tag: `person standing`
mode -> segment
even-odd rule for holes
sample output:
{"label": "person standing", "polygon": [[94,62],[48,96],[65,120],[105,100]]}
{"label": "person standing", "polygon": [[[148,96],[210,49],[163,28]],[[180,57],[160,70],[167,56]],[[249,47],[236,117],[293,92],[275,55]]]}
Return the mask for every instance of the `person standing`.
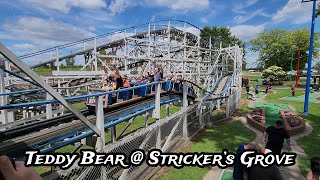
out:
{"label": "person standing", "polygon": [[291,89],[292,95],[293,96],[295,96],[295,87],[294,85]]}
{"label": "person standing", "polygon": [[269,82],[267,82],[266,87],[265,94],[268,94],[269,86]]}
{"label": "person standing", "polygon": [[123,80],[120,74],[119,70],[116,66],[115,59],[114,62],[112,64],[114,68],[114,69],[111,74],[112,77],[114,82],[116,85],[115,89],[117,90],[122,87],[123,87]]}
{"label": "person standing", "polygon": [[246,92],[249,93],[250,92],[250,88],[249,85],[246,85]]}
{"label": "person standing", "polygon": [[253,141],[248,144],[240,144],[237,150],[236,154],[236,158],[237,158],[235,162],[234,168],[233,175],[234,180],[244,180],[244,177],[246,169],[245,165],[242,164],[240,160],[240,157],[241,155],[244,150],[252,149],[256,149],[256,151],[259,147],[258,143],[257,143]]}
{"label": "person standing", "polygon": [[287,132],[282,126],[283,122],[281,120],[277,120],[274,126],[270,126],[265,130],[263,135],[261,138],[261,142],[263,143],[265,142],[265,138],[268,134],[268,141],[266,147],[266,148],[271,150],[274,155],[279,155],[281,154],[282,146],[283,148],[284,139],[286,139],[288,144],[288,148],[290,151],[291,147],[290,138]]}
{"label": "person standing", "polygon": [[256,84],[255,93],[256,98],[258,96],[259,98],[259,86],[257,85]]}
{"label": "person standing", "polygon": [[306,177],[306,180],[320,180],[320,157],[314,157],[310,160],[311,162],[311,171],[309,172],[308,173]]}
{"label": "person standing", "polygon": [[246,92],[247,98],[247,99],[251,99],[252,97],[252,95],[250,93],[250,88],[248,84],[246,86],[246,90],[247,94]]}
{"label": "person standing", "polygon": [[154,80],[155,82],[162,81],[163,76],[161,67],[156,67],[155,70],[154,76]]}

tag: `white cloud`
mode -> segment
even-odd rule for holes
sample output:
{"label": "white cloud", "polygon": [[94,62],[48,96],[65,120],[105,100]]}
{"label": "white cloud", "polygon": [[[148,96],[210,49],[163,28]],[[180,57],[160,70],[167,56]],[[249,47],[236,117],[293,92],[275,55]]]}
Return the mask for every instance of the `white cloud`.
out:
{"label": "white cloud", "polygon": [[154,14],[151,18],[150,22],[154,22],[156,18],[156,16]]}
{"label": "white cloud", "polygon": [[30,50],[31,48],[31,50],[35,48],[35,46],[31,44],[27,43],[22,43],[18,44],[15,44],[14,43],[13,48],[23,50]]}
{"label": "white cloud", "polygon": [[[68,24],[40,18],[30,17],[23,17],[14,22],[6,22],[3,26],[4,32],[0,33],[2,34],[0,38],[2,39],[19,40],[19,41],[23,40],[32,43],[32,45],[41,46],[44,48],[51,46],[58,45],[90,37],[96,35],[90,32]],[[26,45],[18,45],[18,47],[29,46],[25,44]]]}
{"label": "white cloud", "polygon": [[289,0],[287,4],[272,17],[273,24],[274,23],[279,23],[284,22],[292,24],[303,24],[311,21],[312,3],[313,2],[305,3],[301,3],[301,0]]}
{"label": "white cloud", "polygon": [[104,0],[27,0],[27,2],[31,4],[33,6],[46,9],[51,9],[59,11],[64,13],[68,13],[72,7],[76,7],[84,9],[98,9],[106,7]]}
{"label": "white cloud", "polygon": [[240,24],[252,19],[256,17],[256,16],[260,16],[269,17],[271,16],[267,14],[261,9],[259,9],[255,11],[250,14],[249,13],[245,15],[238,15],[233,18],[234,22],[238,24]]}
{"label": "white cloud", "polygon": [[200,22],[208,24],[206,23],[208,23],[208,19],[206,17],[202,17],[201,19],[200,17]]}
{"label": "white cloud", "polygon": [[244,9],[253,5],[257,3],[260,0],[245,0],[245,2],[241,2],[237,4],[234,4],[232,11],[239,14],[244,14],[247,12]]}
{"label": "white cloud", "polygon": [[249,42],[251,40],[255,38],[263,31],[264,31],[266,24],[262,24],[257,26],[249,25],[237,25],[230,28],[230,29],[232,33],[243,41],[245,42]]}
{"label": "white cloud", "polygon": [[183,10],[184,12],[190,10],[201,10],[208,9],[210,4],[209,0],[174,0],[176,1],[168,0],[144,0],[140,2],[139,2],[132,0],[112,0],[108,8],[109,8],[110,11],[112,15],[118,14],[124,11],[125,9],[139,5],[144,6],[150,5],[153,6],[166,7],[172,10]]}
{"label": "white cloud", "polygon": [[245,55],[246,61],[247,63],[246,68],[253,68],[257,66],[257,61],[259,57],[259,52],[254,52],[247,48],[246,57]]}
{"label": "white cloud", "polygon": [[209,0],[173,0],[175,1],[169,0],[154,0],[150,1],[150,0],[146,2],[149,2],[153,4],[158,6],[162,6],[167,7],[174,10],[191,10],[189,9],[201,10],[209,8]]}
{"label": "white cloud", "polygon": [[88,30],[91,31],[96,31],[96,28],[93,26],[89,26]]}
{"label": "white cloud", "polygon": [[109,7],[108,7],[112,15],[114,15],[122,12],[126,9],[130,7],[132,7],[138,4],[135,1],[131,0],[114,0],[110,3]]}

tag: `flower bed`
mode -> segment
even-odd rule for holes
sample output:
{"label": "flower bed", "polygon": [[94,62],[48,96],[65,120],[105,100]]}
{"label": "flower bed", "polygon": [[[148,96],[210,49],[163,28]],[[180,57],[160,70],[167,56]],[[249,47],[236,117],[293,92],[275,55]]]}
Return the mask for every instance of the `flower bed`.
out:
{"label": "flower bed", "polygon": [[284,127],[287,131],[290,136],[298,134],[304,131],[305,125],[305,120],[301,117],[286,110],[280,110],[280,113],[284,123]]}
{"label": "flower bed", "polygon": [[257,108],[247,114],[247,120],[248,124],[249,124],[260,131],[262,131],[262,133],[265,129],[265,124],[266,120],[265,115],[265,108]]}

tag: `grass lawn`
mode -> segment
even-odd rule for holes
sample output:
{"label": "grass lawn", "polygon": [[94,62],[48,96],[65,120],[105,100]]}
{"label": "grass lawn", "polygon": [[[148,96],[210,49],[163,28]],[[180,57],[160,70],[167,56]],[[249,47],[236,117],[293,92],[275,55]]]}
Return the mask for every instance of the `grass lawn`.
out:
{"label": "grass lawn", "polygon": [[[310,163],[309,159],[315,156],[320,156],[320,151],[319,153],[320,147],[320,112],[320,104],[318,103],[310,103],[309,106],[309,114],[310,115],[306,116],[302,114],[304,107],[304,102],[286,101],[278,98],[280,98],[292,95],[291,94],[290,90],[282,89],[277,89],[276,88],[277,92],[276,94],[271,94],[266,97],[266,101],[268,102],[277,103],[282,103],[280,104],[286,103],[291,105],[295,107],[297,111],[298,114],[305,118],[305,119],[313,128],[312,134],[308,136],[300,138],[298,141],[299,146],[301,146],[305,151],[308,156],[307,157],[303,157],[298,159],[299,163],[299,167],[301,171],[302,175],[306,176],[307,172],[310,171]],[[297,96],[302,95],[303,95],[304,91],[304,89],[297,89],[296,94]]]}
{"label": "grass lawn", "polygon": [[[219,124],[207,129],[200,133],[197,139],[192,141],[192,146],[188,147],[187,152],[221,152],[222,149],[227,149],[232,152],[236,152],[237,147],[242,143],[246,143],[251,141],[255,139],[255,134],[250,130],[245,127],[240,121],[235,121],[231,123],[223,123]],[[191,180],[202,180],[205,175],[207,174],[211,167],[200,168],[196,167],[185,167],[181,169],[170,168],[167,174],[160,179],[167,180],[174,180],[178,179]]]}
{"label": "grass lawn", "polygon": [[[38,75],[45,76],[51,76],[52,74],[52,69],[46,66],[42,66],[42,67],[35,68],[34,70]],[[83,67],[79,66],[69,67],[65,66],[61,66],[60,69],[62,71],[76,71],[81,69]]]}

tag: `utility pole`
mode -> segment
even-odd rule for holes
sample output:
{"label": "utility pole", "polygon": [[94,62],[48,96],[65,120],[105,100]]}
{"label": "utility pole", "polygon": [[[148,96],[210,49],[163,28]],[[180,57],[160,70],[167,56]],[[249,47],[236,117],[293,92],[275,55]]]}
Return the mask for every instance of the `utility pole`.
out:
{"label": "utility pole", "polygon": [[310,37],[310,44],[309,48],[308,65],[307,74],[306,89],[305,93],[304,110],[304,114],[308,114],[309,97],[310,89],[310,84],[312,61],[313,48],[314,32],[315,18],[316,4],[316,0],[302,0],[302,3],[313,1],[312,18],[311,30]]}
{"label": "utility pole", "polygon": [[296,78],[296,82],[295,87],[298,87],[299,85],[299,76],[300,66],[300,62],[301,52],[300,47],[299,45],[298,52],[298,60],[297,67]]}

